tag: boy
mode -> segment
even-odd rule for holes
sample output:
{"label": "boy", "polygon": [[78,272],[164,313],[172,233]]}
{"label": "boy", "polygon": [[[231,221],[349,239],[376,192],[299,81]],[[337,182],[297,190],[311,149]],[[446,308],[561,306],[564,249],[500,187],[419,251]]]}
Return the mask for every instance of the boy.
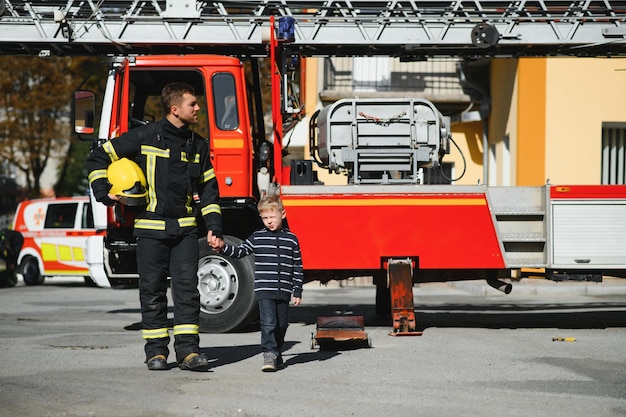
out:
{"label": "boy", "polygon": [[261,343],[264,360],[261,370],[265,372],[273,372],[283,364],[282,349],[288,324],[288,308],[291,297],[295,306],[299,305],[301,301],[303,278],[302,261],[298,238],[283,225],[283,220],[287,216],[279,195],[269,195],[262,198],[258,204],[258,211],[265,227],[261,230],[255,232],[237,247],[225,244],[222,253],[238,259],[254,253],[255,259],[255,282],[254,289],[260,312]]}

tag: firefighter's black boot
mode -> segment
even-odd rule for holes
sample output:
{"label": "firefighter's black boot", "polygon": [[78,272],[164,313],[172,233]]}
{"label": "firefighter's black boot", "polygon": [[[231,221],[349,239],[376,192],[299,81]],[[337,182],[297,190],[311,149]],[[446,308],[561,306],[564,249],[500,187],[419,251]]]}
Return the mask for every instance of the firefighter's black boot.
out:
{"label": "firefighter's black boot", "polygon": [[163,355],[156,355],[146,360],[146,363],[149,370],[167,370],[168,368],[166,357]]}
{"label": "firefighter's black boot", "polygon": [[208,359],[204,356],[200,355],[197,353],[192,353],[187,355],[183,361],[179,363],[179,368],[183,370],[199,371],[203,371],[208,369]]}

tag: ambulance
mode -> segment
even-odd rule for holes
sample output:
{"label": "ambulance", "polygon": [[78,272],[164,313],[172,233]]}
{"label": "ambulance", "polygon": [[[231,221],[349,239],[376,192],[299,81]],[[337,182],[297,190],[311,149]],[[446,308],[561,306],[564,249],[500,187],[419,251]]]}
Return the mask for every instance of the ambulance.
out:
{"label": "ambulance", "polygon": [[12,229],[23,234],[24,242],[18,257],[18,272],[22,275],[25,285],[38,285],[43,283],[46,277],[61,276],[73,276],[84,277],[86,283],[92,283],[85,257],[86,244],[88,237],[98,234],[94,226],[91,204],[88,196],[36,199],[23,201],[18,205],[15,215]]}

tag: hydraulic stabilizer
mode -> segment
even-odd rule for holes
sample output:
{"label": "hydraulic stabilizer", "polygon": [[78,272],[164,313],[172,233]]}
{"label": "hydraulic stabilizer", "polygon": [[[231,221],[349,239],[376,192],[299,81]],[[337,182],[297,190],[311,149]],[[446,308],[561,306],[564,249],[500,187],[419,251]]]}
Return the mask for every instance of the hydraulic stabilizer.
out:
{"label": "hydraulic stabilizer", "polygon": [[393,336],[417,336],[422,335],[422,332],[416,330],[416,324],[414,308],[412,270],[412,263],[410,259],[389,259],[388,264],[388,280],[390,288],[393,326],[393,331],[389,334]]}

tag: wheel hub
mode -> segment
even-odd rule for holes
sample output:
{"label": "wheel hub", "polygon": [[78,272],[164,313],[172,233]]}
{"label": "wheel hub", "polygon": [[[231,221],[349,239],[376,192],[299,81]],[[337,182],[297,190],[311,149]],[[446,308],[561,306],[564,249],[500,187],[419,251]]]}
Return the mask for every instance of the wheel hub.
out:
{"label": "wheel hub", "polygon": [[201,310],[206,313],[211,314],[216,314],[222,312],[232,306],[239,290],[239,280],[235,269],[232,264],[225,259],[214,255],[201,259],[199,263],[198,274],[198,286],[200,297]]}

